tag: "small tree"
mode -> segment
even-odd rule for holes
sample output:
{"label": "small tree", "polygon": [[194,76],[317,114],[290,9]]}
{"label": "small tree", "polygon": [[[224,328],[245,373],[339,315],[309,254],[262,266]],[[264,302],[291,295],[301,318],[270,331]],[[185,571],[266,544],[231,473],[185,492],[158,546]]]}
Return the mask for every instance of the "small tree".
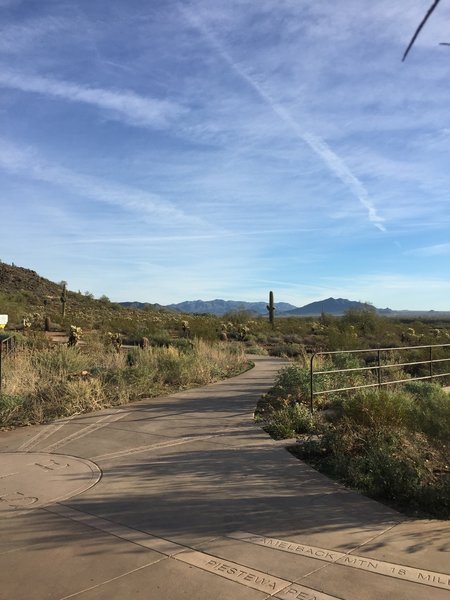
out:
{"label": "small tree", "polygon": [[375,307],[367,305],[367,307],[359,309],[360,308],[355,309],[351,308],[346,311],[342,319],[343,326],[352,327],[363,335],[365,336],[376,333],[380,323],[380,318],[377,314]]}

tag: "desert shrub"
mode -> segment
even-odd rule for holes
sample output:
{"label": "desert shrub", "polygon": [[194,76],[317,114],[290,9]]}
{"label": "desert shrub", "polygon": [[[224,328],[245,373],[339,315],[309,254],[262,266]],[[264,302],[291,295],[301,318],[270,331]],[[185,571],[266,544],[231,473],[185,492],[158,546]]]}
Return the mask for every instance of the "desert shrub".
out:
{"label": "desert shrub", "polygon": [[283,403],[287,400],[295,402],[307,401],[309,397],[309,370],[299,364],[292,364],[279,371],[272,387],[268,393],[267,396],[273,400],[276,408],[277,399]]}
{"label": "desert shrub", "polygon": [[173,348],[167,348],[165,352],[161,352],[157,353],[156,361],[157,367],[162,383],[167,384],[171,383],[176,386],[180,386],[184,383],[183,376],[183,366],[180,357],[179,351]]}
{"label": "desert shrub", "polygon": [[247,342],[246,345],[245,349],[246,353],[250,354],[251,355],[262,355],[260,356],[268,355],[268,352],[264,347],[252,342]]}
{"label": "desert shrub", "polygon": [[296,334],[284,334],[283,339],[284,343],[289,344],[302,344],[302,337]]}
{"label": "desert shrub", "polygon": [[322,435],[320,439],[305,444],[296,450],[297,455],[310,462],[320,470],[350,486],[372,497],[391,503],[402,510],[445,518],[450,516],[449,475],[449,413],[450,397],[435,385],[412,382],[406,385],[407,389],[375,390],[360,392],[343,400],[334,415],[332,424],[321,430]]}
{"label": "desert shrub", "polygon": [[[388,503],[410,514],[443,518],[450,518],[450,451],[450,396],[437,383],[411,382],[393,387],[371,388],[317,396],[314,402],[315,411],[312,416],[308,411],[310,376],[308,362],[303,357],[298,363],[289,365],[279,372],[271,389],[258,404],[255,417],[274,438],[291,437],[302,433],[315,435],[290,450],[323,472],[368,495]],[[368,383],[376,383],[376,371],[358,371],[359,367],[377,364],[378,356],[374,353],[357,357],[344,353],[339,353],[332,356],[316,356],[314,369],[324,372],[315,383],[315,390],[355,386]],[[393,368],[393,378],[406,379],[400,365]],[[325,372],[343,368],[356,369],[346,374]],[[394,355],[394,360],[403,360]],[[319,410],[329,407],[329,411]]]}
{"label": "desert shrub", "polygon": [[268,336],[267,332],[257,332],[254,337],[259,344],[267,344],[268,342]]}
{"label": "desert shrub", "polygon": [[16,421],[22,410],[24,402],[24,398],[20,396],[5,394],[1,393],[0,396],[0,423],[4,426],[9,426],[15,424]]}
{"label": "desert shrub", "polygon": [[375,498],[381,498],[402,503],[408,502],[417,495],[425,469],[420,450],[424,439],[414,439],[405,435],[403,431],[388,427],[358,427],[347,420],[324,434],[322,444],[328,456],[323,466],[326,470],[349,485]]}
{"label": "desert shrub", "polygon": [[91,366],[88,355],[83,353],[77,347],[70,347],[63,345],[52,348],[47,348],[37,352],[29,351],[31,363],[38,373],[51,373],[53,378],[67,375],[69,373],[75,372],[87,369]]}
{"label": "desert shrub", "polygon": [[290,403],[279,409],[272,412],[264,425],[264,429],[276,439],[283,439],[293,437],[298,434],[317,432],[318,427],[317,418],[309,410],[306,406],[296,403]]}
{"label": "desert shrub", "polygon": [[[344,388],[349,388],[372,383],[376,381],[376,373],[369,371],[365,371],[357,370],[361,367],[365,366],[364,362],[360,357],[345,353],[339,353],[333,355],[317,356],[314,361],[314,368],[313,389],[316,393],[321,392],[314,399],[314,406],[317,408],[339,402],[347,395],[354,393],[353,391],[345,392],[334,392],[325,390],[338,390]],[[352,369],[345,373],[340,372],[334,373],[329,371],[341,370],[342,369]]]}
{"label": "desert shrub", "polygon": [[25,343],[28,348],[34,350],[43,350],[47,349],[51,347],[51,343],[43,331],[27,331],[23,336],[25,339]]}
{"label": "desert shrub", "polygon": [[170,334],[167,332],[160,332],[147,336],[151,345],[155,347],[169,347],[172,340]]}
{"label": "desert shrub", "polygon": [[218,339],[221,327],[220,324],[222,319],[211,315],[189,315],[189,324],[192,338],[200,338],[207,341],[214,341]]}
{"label": "desert shrub", "polygon": [[414,401],[412,396],[403,390],[377,390],[371,389],[367,391],[359,391],[343,399],[340,405],[345,416],[358,426],[369,427],[381,427],[385,426],[398,427],[404,427],[408,425],[411,419],[411,415],[414,408]]}
{"label": "desert shrub", "polygon": [[443,390],[438,384],[423,382],[411,382],[404,385],[406,390],[415,398],[411,408],[410,423],[411,428],[424,433],[434,439],[445,442],[450,442],[450,395]]}
{"label": "desert shrub", "polygon": [[280,344],[275,344],[270,348],[269,353],[271,356],[292,358],[296,358],[302,356],[305,352],[304,346],[296,343],[282,343]]}
{"label": "desert shrub", "polygon": [[358,426],[348,419],[344,419],[334,426],[328,429],[312,453],[310,448],[300,449],[299,453],[307,460],[311,460],[319,469],[352,487],[372,497],[393,503],[396,507],[411,512],[419,511],[426,514],[442,517],[450,515],[450,496],[445,495],[449,488],[448,473],[442,472],[440,467],[449,459],[445,449],[437,453],[431,442],[424,434],[416,433],[397,427],[368,427]]}
{"label": "desert shrub", "polygon": [[189,339],[183,338],[179,339],[172,340],[171,345],[175,348],[182,352],[188,353],[192,351],[194,347],[194,342]]}
{"label": "desert shrub", "polygon": [[431,515],[437,518],[444,519],[450,519],[450,472],[443,472],[434,478],[434,480],[427,485],[421,487],[418,492],[418,507],[425,507],[425,510]]}

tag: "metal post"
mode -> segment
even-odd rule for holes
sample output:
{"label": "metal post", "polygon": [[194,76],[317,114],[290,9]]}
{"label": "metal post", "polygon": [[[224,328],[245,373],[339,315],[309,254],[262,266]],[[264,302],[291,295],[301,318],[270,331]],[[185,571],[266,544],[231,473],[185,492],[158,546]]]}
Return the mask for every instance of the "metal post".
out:
{"label": "metal post", "polygon": [[429,349],[429,368],[430,382],[432,382],[433,376],[433,372],[432,353],[432,346],[430,346]]}
{"label": "metal post", "polygon": [[313,397],[314,393],[313,384],[313,362],[316,355],[316,353],[313,353],[313,354],[310,361],[310,409],[311,415],[313,412]]}
{"label": "metal post", "polygon": [[378,388],[380,391],[381,387],[381,352],[379,349],[377,353],[378,363],[377,376],[378,384]]}

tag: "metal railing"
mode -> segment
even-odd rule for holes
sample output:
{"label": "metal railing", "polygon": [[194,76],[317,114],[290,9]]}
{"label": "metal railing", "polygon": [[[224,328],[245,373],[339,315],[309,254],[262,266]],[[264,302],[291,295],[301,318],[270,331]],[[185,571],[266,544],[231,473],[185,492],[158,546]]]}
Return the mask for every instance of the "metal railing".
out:
{"label": "metal railing", "polygon": [[1,340],[0,341],[0,392],[1,392],[3,380],[3,367],[4,359],[14,352],[17,345],[16,341],[16,337],[13,335],[9,337]]}
{"label": "metal railing", "polygon": [[[329,352],[317,352],[313,354],[310,360],[310,408],[312,413],[314,397],[328,393],[334,393],[374,387],[380,388],[384,386],[409,382],[419,380],[430,380],[446,376],[450,376],[450,372],[440,373],[433,372],[433,365],[446,362],[450,362],[450,356],[443,358],[433,358],[433,350],[438,349],[450,348],[450,344],[446,344],[411,346],[391,348],[384,348],[357,350],[331,351]],[[376,372],[377,377],[377,381],[373,383],[328,389],[323,389],[319,391],[314,391],[314,380],[319,376],[341,373],[354,373],[363,371]],[[338,369],[318,370],[314,371],[314,360],[319,356],[329,356],[347,354],[376,354],[376,363],[366,366]],[[424,376],[411,377],[406,379],[392,380],[385,381],[383,378],[383,371],[389,369],[408,366],[416,366],[419,365],[428,365],[428,374]],[[420,350],[423,349],[428,350],[428,355],[425,360],[406,362],[382,363],[382,357],[391,352],[405,352],[411,350]]]}

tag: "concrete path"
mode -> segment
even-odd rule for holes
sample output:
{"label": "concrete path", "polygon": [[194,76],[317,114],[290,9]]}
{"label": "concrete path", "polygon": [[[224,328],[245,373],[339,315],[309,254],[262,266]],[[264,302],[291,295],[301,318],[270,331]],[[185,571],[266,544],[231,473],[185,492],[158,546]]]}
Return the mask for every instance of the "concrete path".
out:
{"label": "concrete path", "polygon": [[290,455],[279,442],[273,441],[253,423],[252,413],[259,396],[267,390],[282,362],[266,357],[255,358],[256,368],[232,380],[111,410],[61,420],[46,426],[24,428],[0,434],[0,600],[126,600],[178,600],[251,600],[276,599],[413,600],[450,598],[450,522],[409,520],[392,510],[340,487]]}

